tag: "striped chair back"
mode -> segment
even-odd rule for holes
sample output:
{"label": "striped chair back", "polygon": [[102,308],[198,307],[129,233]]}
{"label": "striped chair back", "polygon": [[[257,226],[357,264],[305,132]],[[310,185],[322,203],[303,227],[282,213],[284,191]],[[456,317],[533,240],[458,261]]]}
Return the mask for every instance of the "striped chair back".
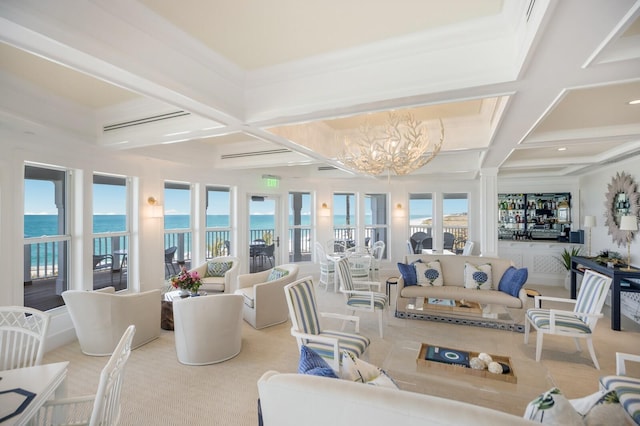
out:
{"label": "striped chair back", "polygon": [[341,289],[347,291],[351,291],[355,290],[355,288],[352,277],[350,264],[349,259],[345,258],[341,258],[337,263],[337,269],[336,273],[338,274]]}
{"label": "striped chair back", "polygon": [[317,305],[313,282],[311,277],[306,277],[287,285],[284,290],[288,305],[293,328],[301,332],[316,335],[321,333],[320,323],[317,309]]}
{"label": "striped chair back", "polygon": [[[600,313],[602,309],[612,281],[611,278],[590,270],[586,270],[584,274],[579,293],[577,296],[574,312],[587,313]],[[580,318],[591,328],[597,320],[597,318],[591,317],[585,317]]]}

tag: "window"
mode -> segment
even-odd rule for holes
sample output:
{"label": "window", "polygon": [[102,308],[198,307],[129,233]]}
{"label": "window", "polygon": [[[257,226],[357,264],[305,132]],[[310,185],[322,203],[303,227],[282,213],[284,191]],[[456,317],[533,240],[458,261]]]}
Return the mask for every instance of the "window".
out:
{"label": "window", "polygon": [[433,235],[431,233],[433,213],[433,202],[431,193],[426,193],[424,194],[410,194],[409,201],[410,235],[412,235],[416,232],[424,232],[429,235]]}
{"label": "window", "polygon": [[127,288],[128,276],[128,245],[129,241],[128,198],[127,179],[123,177],[94,174],[93,179],[93,288],[97,289],[112,285],[118,290],[123,290]]}
{"label": "window", "polygon": [[[381,241],[385,243],[385,247],[388,244],[387,239],[388,228],[387,219],[387,194],[365,194],[365,246],[371,248],[374,242]],[[386,258],[386,249],[382,256]]]}
{"label": "window", "polygon": [[165,250],[165,274],[168,276],[178,273],[178,265],[182,265],[191,260],[192,239],[191,218],[191,192],[190,185],[183,183],[165,182],[164,199],[164,222],[165,236],[164,240]]}
{"label": "window", "polygon": [[443,249],[450,250],[457,252],[461,251],[468,237],[468,193],[445,193],[443,197]]}
{"label": "window", "polygon": [[230,189],[223,187],[207,186],[206,191],[206,259],[219,256],[227,256],[231,255],[231,230]]}
{"label": "window", "polygon": [[349,246],[355,245],[356,215],[356,211],[355,194],[351,193],[335,193],[333,197],[333,206],[334,204],[333,215],[334,239],[345,240]]}
{"label": "window", "polygon": [[311,261],[311,243],[312,239],[311,230],[311,194],[307,192],[290,192],[288,203],[289,208],[288,219],[288,244],[289,262]]}
{"label": "window", "polygon": [[24,177],[24,282],[32,285],[25,286],[24,305],[45,311],[63,305],[61,293],[69,288],[68,277],[68,263],[70,236],[67,231],[68,212],[67,205],[67,171],[26,165]]}

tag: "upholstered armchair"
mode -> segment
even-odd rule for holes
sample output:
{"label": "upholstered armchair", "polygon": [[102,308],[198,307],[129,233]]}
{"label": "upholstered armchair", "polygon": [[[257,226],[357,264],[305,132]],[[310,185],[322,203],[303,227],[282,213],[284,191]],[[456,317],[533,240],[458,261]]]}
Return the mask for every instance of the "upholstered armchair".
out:
{"label": "upholstered armchair", "polygon": [[238,288],[235,293],[243,296],[244,301],[243,312],[244,320],[257,329],[263,328],[282,323],[288,320],[288,310],[284,291],[284,287],[297,279],[299,268],[294,264],[284,264],[268,270],[252,274],[243,274],[238,276]]}
{"label": "upholstered armchair", "polygon": [[239,258],[230,256],[219,256],[211,259],[188,272],[197,271],[202,278],[202,285],[199,290],[211,292],[218,292],[233,293],[237,287],[237,279],[239,268]]}
{"label": "upholstered armchair", "polygon": [[186,365],[203,365],[221,362],[232,358],[240,353],[242,346],[242,297],[234,294],[215,294],[203,296],[178,299],[173,302],[175,344],[178,361]]}
{"label": "upholstered armchair", "polygon": [[131,348],[137,348],[159,337],[160,329],[161,293],[158,289],[138,293],[116,294],[114,287],[107,287],[96,291],[70,290],[61,293],[74,326],[81,350],[87,355],[96,356],[107,356],[112,354],[129,325],[135,325],[136,329]]}

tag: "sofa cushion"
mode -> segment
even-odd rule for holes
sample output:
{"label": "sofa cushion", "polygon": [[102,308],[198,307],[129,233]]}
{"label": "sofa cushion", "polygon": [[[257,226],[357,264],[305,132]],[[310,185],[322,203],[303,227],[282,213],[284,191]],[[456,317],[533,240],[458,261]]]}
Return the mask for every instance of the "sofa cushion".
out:
{"label": "sofa cushion", "polygon": [[417,262],[414,264],[417,278],[417,284],[421,286],[440,286],[444,285],[442,270],[440,260],[434,260],[436,261],[424,262]]}
{"label": "sofa cushion", "polygon": [[403,278],[404,284],[406,286],[413,286],[417,285],[417,278],[415,265],[411,264],[397,263],[399,271]]}
{"label": "sofa cushion", "polygon": [[502,291],[515,297],[518,297],[520,290],[527,280],[528,276],[528,268],[522,268],[518,269],[512,266],[505,271],[499,283],[498,290]]}
{"label": "sofa cushion", "polygon": [[304,345],[301,347],[298,371],[301,374],[306,374],[332,378],[339,378],[334,371],[322,357],[313,350]]}
{"label": "sofa cushion", "polygon": [[345,380],[395,389],[399,389],[394,381],[381,369],[356,357],[351,353],[347,351],[342,351],[340,378]]}
{"label": "sofa cushion", "polygon": [[223,277],[228,270],[231,269],[233,262],[207,261],[207,267],[205,277]]}
{"label": "sofa cushion", "polygon": [[476,265],[469,262],[465,262],[464,271],[464,284],[465,288],[472,288],[482,290],[492,290],[492,268],[490,263],[480,265]]}
{"label": "sofa cushion", "polygon": [[274,281],[288,275],[289,271],[285,269],[277,268],[277,267],[272,269],[267,279],[267,282],[272,281]]}

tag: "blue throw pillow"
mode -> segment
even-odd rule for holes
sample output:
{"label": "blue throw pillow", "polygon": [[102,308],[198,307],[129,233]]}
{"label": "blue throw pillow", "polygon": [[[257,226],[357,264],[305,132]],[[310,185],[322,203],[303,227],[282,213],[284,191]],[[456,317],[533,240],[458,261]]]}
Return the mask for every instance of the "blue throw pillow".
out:
{"label": "blue throw pillow", "polygon": [[528,278],[528,268],[522,268],[518,269],[512,266],[510,266],[505,272],[501,278],[498,289],[517,298],[520,290],[526,282]]}
{"label": "blue throw pillow", "polygon": [[334,371],[321,356],[311,349],[306,346],[302,346],[300,356],[298,371],[299,374],[306,374],[332,378],[339,378]]}
{"label": "blue throw pillow", "polygon": [[397,263],[399,271],[403,278],[405,286],[410,286],[417,285],[417,278],[415,266],[412,264]]}

